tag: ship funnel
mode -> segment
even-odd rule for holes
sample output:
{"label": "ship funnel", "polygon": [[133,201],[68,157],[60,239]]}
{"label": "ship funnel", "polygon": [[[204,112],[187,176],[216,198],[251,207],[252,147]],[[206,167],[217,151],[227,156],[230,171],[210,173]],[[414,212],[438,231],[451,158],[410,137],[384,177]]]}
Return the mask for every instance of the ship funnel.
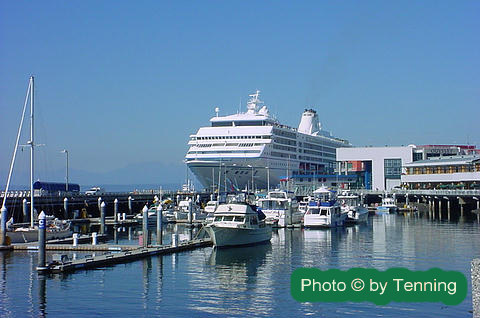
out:
{"label": "ship funnel", "polygon": [[305,110],[302,115],[300,123],[298,127],[298,132],[299,132],[311,135],[318,133],[321,128],[316,111],[312,109],[305,109]]}

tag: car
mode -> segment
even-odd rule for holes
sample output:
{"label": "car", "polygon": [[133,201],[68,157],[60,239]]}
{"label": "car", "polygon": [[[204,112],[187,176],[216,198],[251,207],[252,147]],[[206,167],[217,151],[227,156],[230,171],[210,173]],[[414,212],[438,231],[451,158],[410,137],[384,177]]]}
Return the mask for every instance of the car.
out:
{"label": "car", "polygon": [[93,187],[88,190],[84,192],[86,193],[84,194],[89,195],[100,195],[104,194],[104,190],[102,188],[98,187]]}

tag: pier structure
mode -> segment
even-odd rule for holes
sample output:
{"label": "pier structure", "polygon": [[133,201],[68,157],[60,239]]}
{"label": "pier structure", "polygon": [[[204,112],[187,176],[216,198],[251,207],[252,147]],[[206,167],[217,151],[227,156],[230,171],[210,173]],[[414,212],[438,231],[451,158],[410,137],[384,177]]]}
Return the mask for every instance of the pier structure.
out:
{"label": "pier structure", "polygon": [[417,207],[420,212],[428,214],[429,218],[442,220],[443,219],[451,220],[455,216],[462,218],[475,218],[480,221],[480,190],[443,190],[421,189],[406,190],[404,189],[395,189],[389,192],[366,190],[352,190],[365,196],[365,203],[369,205],[380,204],[382,196],[390,195],[395,199],[395,203],[400,207],[406,206],[413,207]]}

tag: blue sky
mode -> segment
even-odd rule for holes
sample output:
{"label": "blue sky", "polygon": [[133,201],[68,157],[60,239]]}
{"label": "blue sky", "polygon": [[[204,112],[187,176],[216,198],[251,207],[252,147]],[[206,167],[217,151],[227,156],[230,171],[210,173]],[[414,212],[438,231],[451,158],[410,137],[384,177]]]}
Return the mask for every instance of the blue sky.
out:
{"label": "blue sky", "polygon": [[[480,144],[480,89],[480,1],[308,1],[296,2],[262,1],[139,1],[0,1],[0,177],[5,180],[29,76],[36,76],[37,141],[47,145],[38,149],[37,170],[40,178],[61,180],[64,169],[64,155],[58,152],[65,147],[69,150],[72,180],[82,183],[147,183],[182,182],[185,175],[183,161],[189,135],[207,123],[217,105],[224,114],[237,112],[240,102],[243,111],[247,95],[257,89],[262,90],[262,98],[281,122],[297,127],[302,110],[308,106],[317,109],[324,127],[355,145],[460,144]],[[19,155],[14,183],[25,184],[28,158],[25,152]]]}

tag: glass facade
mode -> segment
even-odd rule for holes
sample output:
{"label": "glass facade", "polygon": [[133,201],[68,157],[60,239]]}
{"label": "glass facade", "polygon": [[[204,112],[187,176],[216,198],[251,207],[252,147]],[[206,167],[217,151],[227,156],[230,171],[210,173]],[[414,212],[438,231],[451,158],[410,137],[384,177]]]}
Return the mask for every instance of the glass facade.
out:
{"label": "glass facade", "polygon": [[399,179],[401,178],[401,174],[402,164],[401,159],[384,159],[384,174],[386,179]]}

